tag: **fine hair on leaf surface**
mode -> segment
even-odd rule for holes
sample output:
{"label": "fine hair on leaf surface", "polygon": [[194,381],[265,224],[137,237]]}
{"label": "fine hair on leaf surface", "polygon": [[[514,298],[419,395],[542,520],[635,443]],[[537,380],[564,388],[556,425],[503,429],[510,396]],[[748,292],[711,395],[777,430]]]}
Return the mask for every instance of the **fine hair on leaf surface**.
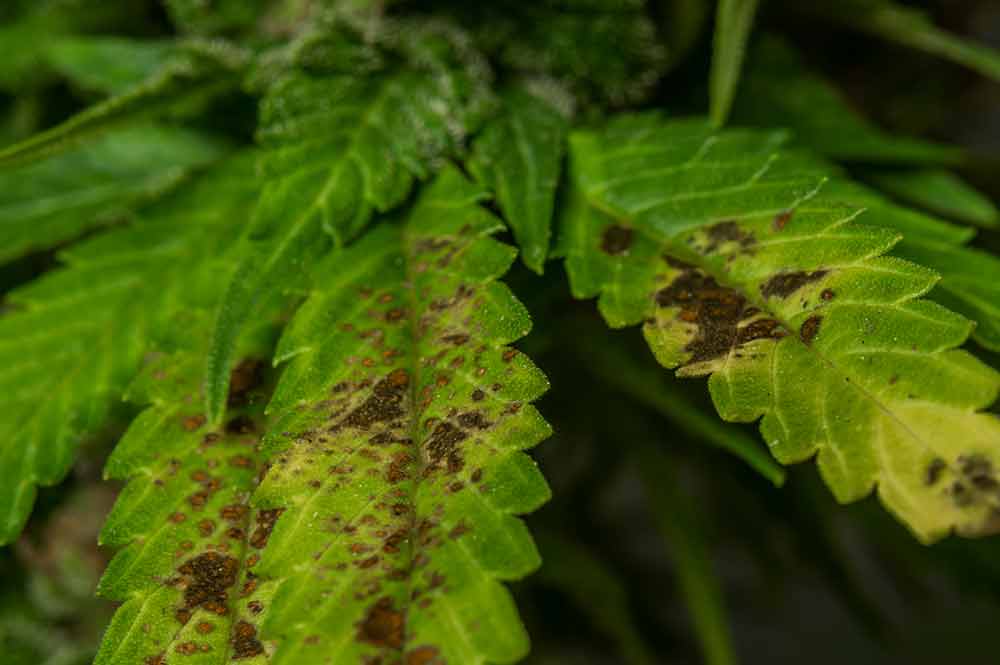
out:
{"label": "fine hair on leaf surface", "polygon": [[971,0],[945,19],[930,2],[765,3],[754,0],[541,0],[531,3],[389,0],[11,0],[0,8],[0,544],[0,661],[8,665],[437,665],[709,663],[830,662],[991,662],[1000,586],[1000,257],[995,119],[1000,57],[977,26],[1000,18],[989,1]]}

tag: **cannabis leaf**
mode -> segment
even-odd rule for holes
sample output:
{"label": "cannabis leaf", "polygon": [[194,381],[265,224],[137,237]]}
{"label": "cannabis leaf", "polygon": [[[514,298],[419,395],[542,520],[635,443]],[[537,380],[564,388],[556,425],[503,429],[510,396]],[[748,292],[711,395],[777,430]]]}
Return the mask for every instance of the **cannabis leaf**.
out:
{"label": "cannabis leaf", "polygon": [[[862,221],[902,232],[903,240],[892,252],[936,271],[942,277],[930,297],[975,321],[974,339],[987,348],[1000,350],[1000,309],[996,306],[1000,273],[1000,260],[989,254],[964,247],[974,237],[974,231],[896,205],[870,189],[849,180],[842,170],[811,155],[799,153],[794,160],[785,159],[777,166],[800,175],[835,176],[836,180],[827,185],[826,191],[843,202],[867,209]],[[918,148],[911,140],[883,134],[863,125],[864,121],[851,110],[830,84],[804,67],[793,50],[776,40],[761,46],[768,62],[782,61],[787,84],[799,91],[796,106],[786,106],[783,118],[807,146],[829,154],[828,140],[815,131],[812,110],[807,105],[812,103],[829,110],[829,116],[839,127],[830,126],[828,134],[841,136],[846,144],[855,144],[850,154],[869,161],[874,154],[894,155],[902,161],[922,161],[929,146]],[[771,86],[754,86],[755,75],[751,74],[746,94],[755,98],[757,104],[781,106],[779,99],[786,93]],[[954,209],[958,184],[953,179],[932,178],[930,184],[937,184],[937,192],[952,193],[948,200],[941,196],[935,199],[937,207],[949,201]],[[989,209],[980,202],[976,207],[976,215],[988,220]],[[959,206],[969,214],[969,193],[964,193]],[[859,129],[854,133],[846,128],[851,125]]]}
{"label": "cannabis leaf", "polygon": [[17,144],[0,149],[0,169],[41,159],[65,150],[86,139],[95,137],[115,127],[145,119],[156,118],[171,114],[182,114],[201,107],[220,94],[234,90],[238,83],[240,70],[247,64],[248,54],[240,48],[220,42],[192,42],[184,48],[180,48],[148,77],[126,88],[122,92],[89,107],[60,124],[36,134]]}
{"label": "cannabis leaf", "polygon": [[556,190],[564,151],[567,123],[558,113],[538,98],[521,91],[512,91],[504,101],[503,112],[483,130],[476,140],[469,168],[485,184],[496,192],[497,201],[521,248],[522,259],[529,268],[541,275],[548,252]]}
{"label": "cannabis leaf", "polygon": [[405,654],[409,662],[508,663],[524,657],[529,643],[502,581],[520,578],[538,567],[539,557],[525,527],[514,515],[532,510],[548,499],[548,487],[529,457],[522,452],[547,436],[550,429],[529,403],[547,389],[546,379],[523,354],[504,346],[523,336],[531,325],[526,311],[497,277],[506,271],[516,252],[489,237],[503,226],[478,204],[486,194],[449,168],[422,191],[416,204],[397,224],[383,223],[350,247],[333,253],[315,269],[315,288],[280,338],[276,358],[287,364],[267,412],[274,418],[263,443],[272,465],[252,501],[256,508],[281,512],[256,573],[278,582],[263,628],[264,637],[279,641],[272,663],[359,662],[364,657],[392,661]]}
{"label": "cannabis leaf", "polygon": [[456,62],[451,34],[436,28],[411,29],[394,48],[380,51],[366,42],[360,34],[346,27],[308,35],[295,45],[292,66],[272,84],[261,106],[258,137],[266,152],[260,165],[265,178],[250,234],[250,245],[219,312],[208,362],[207,412],[214,423],[221,417],[234,346],[258,299],[301,283],[304,267],[327,251],[330,237],[340,245],[356,237],[376,211],[387,211],[403,202],[417,178],[426,177],[444,156],[457,151],[464,136],[477,124],[484,100],[480,80],[469,70],[476,64]]}
{"label": "cannabis leaf", "polygon": [[921,298],[937,281],[932,272],[901,260],[882,256],[900,240],[898,234],[854,222],[861,212],[823,194],[823,179],[781,168],[780,134],[743,132],[714,133],[700,120],[665,122],[653,114],[618,118],[601,131],[575,133],[571,138],[572,200],[566,212],[563,247],[574,293],[581,298],[600,295],[599,308],[612,326],[645,322],[643,332],[660,363],[688,376],[707,375],[714,403],[725,420],[761,420],[761,433],[778,460],[788,464],[816,455],[821,474],[840,502],[858,500],[877,486],[880,499],[923,540],[935,540],[952,529],[967,536],[1000,530],[1000,502],[993,468],[999,463],[1000,421],[979,411],[996,400],[1000,377],[968,353],[955,349],[972,330],[967,320]]}
{"label": "cannabis leaf", "polygon": [[53,158],[9,171],[0,171],[0,261],[10,260],[30,251],[49,248],[76,237],[89,229],[126,218],[131,209],[177,184],[193,169],[204,166],[222,155],[227,145],[215,137],[195,131],[161,126],[137,126],[112,132],[94,142]]}
{"label": "cannabis leaf", "polygon": [[[7,296],[12,310],[0,319],[0,388],[8,398],[0,417],[0,542],[8,542],[19,533],[33,502],[37,484],[52,485],[64,477],[82,440],[108,425],[154,333],[169,328],[170,317],[185,286],[182,276],[209,259],[220,260],[222,248],[231,242],[254,195],[252,161],[244,157],[215,170],[157,204],[132,225],[78,244],[60,254],[65,266]],[[232,269],[217,263],[211,281]],[[201,287],[199,296],[211,299],[212,292]]]}

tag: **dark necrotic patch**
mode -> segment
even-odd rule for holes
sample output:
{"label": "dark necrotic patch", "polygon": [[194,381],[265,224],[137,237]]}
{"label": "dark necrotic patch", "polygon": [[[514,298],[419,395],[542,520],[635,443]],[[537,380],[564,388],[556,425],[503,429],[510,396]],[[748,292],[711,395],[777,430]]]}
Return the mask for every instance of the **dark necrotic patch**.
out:
{"label": "dark necrotic patch", "polygon": [[601,248],[605,253],[615,256],[624,254],[630,249],[634,238],[634,233],[633,229],[623,226],[617,224],[613,224],[605,229],[602,235],[601,242]]}
{"label": "dark necrotic patch", "polygon": [[679,319],[697,325],[696,336],[684,347],[691,355],[690,363],[702,362],[725,355],[736,346],[760,339],[779,339],[787,335],[780,323],[772,319],[758,319],[744,326],[739,325],[746,317],[749,310],[746,299],[735,290],[719,285],[714,279],[688,266],[670,285],[658,291],[654,299],[660,307],[680,307]]}
{"label": "dark necrotic patch", "polygon": [[439,652],[436,648],[428,646],[423,646],[415,649],[407,654],[406,659],[406,665],[444,665],[444,661],[439,659]]}
{"label": "dark necrotic patch", "polygon": [[178,568],[178,572],[185,577],[186,584],[184,591],[184,609],[190,610],[196,607],[200,607],[217,614],[225,614],[227,610],[228,590],[236,583],[239,566],[238,561],[233,557],[215,552],[206,552],[184,563]]}
{"label": "dark necrotic patch", "polygon": [[940,458],[934,458],[928,466],[925,473],[925,484],[928,486],[932,486],[937,483],[947,466],[944,460]]}
{"label": "dark necrotic patch", "polygon": [[263,549],[266,545],[274,526],[284,509],[270,509],[258,511],[256,518],[256,527],[250,538],[250,545],[257,549]]}
{"label": "dark necrotic patch", "polygon": [[793,210],[786,210],[778,213],[773,220],[773,228],[777,231],[783,230],[793,216]]}
{"label": "dark necrotic patch", "polygon": [[385,648],[399,649],[403,646],[405,626],[405,617],[403,613],[394,609],[392,599],[387,597],[377,601],[368,611],[365,617],[358,625],[357,639],[362,642]]}
{"label": "dark necrotic patch", "polygon": [[773,276],[760,287],[761,293],[765,298],[775,297],[786,298],[804,286],[823,278],[829,272],[825,270],[818,270],[810,273],[803,271],[787,272],[779,273]]}
{"label": "dark necrotic patch", "polygon": [[819,332],[822,319],[820,315],[815,315],[808,318],[802,325],[800,329],[800,338],[805,345],[811,345],[813,341]]}
{"label": "dark necrotic patch", "polygon": [[244,620],[240,620],[235,625],[233,631],[233,636],[231,642],[233,649],[233,659],[235,660],[256,657],[264,652],[262,643],[257,639],[257,628],[252,624]]}
{"label": "dark necrotic patch", "polygon": [[705,253],[710,253],[715,251],[724,244],[732,242],[737,243],[741,249],[746,250],[750,248],[756,241],[753,234],[744,230],[734,221],[729,220],[718,223],[708,227],[706,231],[708,242],[705,248]]}
{"label": "dark necrotic patch", "polygon": [[365,429],[376,423],[390,421],[401,418],[404,414],[402,403],[410,381],[408,372],[403,369],[396,369],[391,372],[374,386],[371,395],[358,407],[344,418],[340,425]]}

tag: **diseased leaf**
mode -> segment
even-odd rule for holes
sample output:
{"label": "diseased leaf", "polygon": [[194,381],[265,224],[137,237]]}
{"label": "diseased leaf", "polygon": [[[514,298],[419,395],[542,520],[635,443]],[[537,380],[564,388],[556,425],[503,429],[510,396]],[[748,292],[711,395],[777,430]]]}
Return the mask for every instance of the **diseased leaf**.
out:
{"label": "diseased leaf", "polygon": [[952,530],[970,536],[1000,531],[1000,501],[993,469],[1000,463],[1000,420],[980,411],[996,401],[1000,376],[966,352],[957,349],[972,329],[968,321],[921,297],[933,287],[937,277],[927,269],[883,255],[899,241],[899,234],[853,221],[862,213],[823,194],[823,179],[781,168],[780,135],[748,132],[713,133],[701,120],[668,122],[649,115],[621,117],[599,132],[579,132],[571,137],[573,195],[567,209],[563,245],[573,290],[578,297],[600,296],[599,307],[611,326],[645,322],[643,332],[660,363],[684,376],[708,375],[712,399],[724,420],[761,421],[761,433],[778,461],[788,464],[816,456],[821,474],[840,502],[858,500],[876,488],[881,501],[923,541],[936,540]]}
{"label": "diseased leaf", "polygon": [[[249,236],[248,251],[230,286],[217,317],[207,368],[207,413],[214,424],[222,417],[233,350],[242,329],[260,298],[301,284],[305,269],[329,248],[329,238],[341,245],[358,235],[376,211],[384,212],[404,202],[417,178],[427,177],[446,155],[454,153],[479,116],[484,94],[469,71],[451,58],[450,36],[432,29],[409,31],[397,51],[379,52],[356,34],[340,28],[315,34],[295,48],[296,66],[274,83],[261,105],[259,139],[266,151],[260,166],[265,179]],[[408,59],[391,67],[388,60],[402,55]]]}
{"label": "diseased leaf", "polygon": [[731,108],[739,81],[747,43],[752,27],[759,0],[719,0],[717,9],[710,80],[710,115],[714,125],[719,128],[725,124]]}
{"label": "diseased leaf", "polygon": [[853,109],[840,91],[806,67],[791,46],[776,36],[758,40],[748,59],[747,67],[733,111],[734,122],[768,128],[777,126],[791,129],[798,140],[824,155],[838,160],[884,164],[952,164],[962,160],[962,151],[957,148],[919,139],[891,135],[877,128]]}
{"label": "diseased leaf", "polygon": [[9,543],[21,530],[33,502],[37,485],[53,485],[67,474],[81,440],[105,426],[137,369],[150,338],[166,327],[188,283],[183,278],[201,265],[207,282],[189,295],[212,300],[211,286],[230,271],[222,252],[232,241],[254,197],[252,158],[240,157],[215,170],[162,201],[131,226],[101,235],[61,253],[65,266],[7,295],[11,307],[0,319],[0,394],[7,396],[0,418],[0,542]]}
{"label": "diseased leaf", "polygon": [[87,230],[126,218],[135,207],[173,187],[194,169],[204,166],[221,156],[228,146],[224,142],[202,133],[178,128],[151,126],[139,126],[114,131],[89,144],[47,160],[0,172],[0,262],[10,260],[30,251],[49,248],[77,237]]}
{"label": "diseased leaf", "polygon": [[955,220],[989,228],[1000,228],[1000,213],[990,200],[951,172],[937,169],[921,169],[917,170],[870,170],[864,172],[863,177],[888,194],[902,201]]}
{"label": "diseased leaf", "polygon": [[475,141],[469,167],[476,177],[494,192],[499,206],[521,249],[522,260],[533,271],[541,275],[548,251],[556,189],[564,153],[567,124],[564,118],[540,99],[521,91],[514,91],[506,97],[500,116],[488,125]]}
{"label": "diseased leaf", "polygon": [[275,419],[264,440],[273,463],[252,501],[259,510],[282,510],[256,573],[276,586],[262,635],[279,643],[271,663],[303,665],[370,660],[387,662],[514,663],[526,654],[529,642],[502,581],[518,579],[541,563],[529,533],[515,515],[534,510],[549,497],[548,486],[524,450],[546,437],[550,429],[530,403],[545,391],[548,382],[526,356],[506,346],[528,332],[529,316],[505,285],[496,281],[514,259],[515,250],[488,237],[503,226],[478,204],[486,194],[449,168],[427,186],[399,224],[382,224],[351,247],[333,253],[316,269],[314,289],[278,342],[277,359],[287,364],[267,412]]}
{"label": "diseased leaf", "polygon": [[221,93],[235,89],[238,82],[238,69],[244,65],[247,54],[239,49],[219,43],[194,43],[188,49],[180,50],[146,79],[121,93],[89,107],[59,125],[34,135],[20,143],[0,149],[0,169],[8,169],[13,166],[40,159],[68,149],[83,140],[98,135],[122,124],[162,116],[201,104]]}

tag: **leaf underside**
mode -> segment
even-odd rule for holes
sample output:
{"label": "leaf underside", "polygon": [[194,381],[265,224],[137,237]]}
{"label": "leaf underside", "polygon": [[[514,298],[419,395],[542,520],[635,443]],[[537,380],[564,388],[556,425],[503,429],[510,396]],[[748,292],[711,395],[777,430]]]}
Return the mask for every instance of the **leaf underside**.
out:
{"label": "leaf underside", "polygon": [[575,295],[600,298],[599,307],[611,326],[644,323],[643,333],[660,363],[686,376],[709,375],[709,388],[719,414],[728,421],[761,421],[761,433],[779,462],[792,463],[816,456],[820,472],[840,502],[858,500],[877,487],[880,500],[925,542],[954,530],[966,536],[1000,531],[1000,488],[994,470],[1000,462],[1000,420],[980,411],[995,402],[1000,381],[995,372],[958,347],[970,333],[970,322],[921,297],[933,287],[937,277],[930,271],[885,254],[899,241],[898,233],[862,223],[865,214],[824,192],[824,178],[779,151],[782,134],[746,132],[713,133],[701,120],[669,122],[648,115],[623,117],[599,132],[580,132],[571,137],[572,193],[566,208],[562,246]]}

